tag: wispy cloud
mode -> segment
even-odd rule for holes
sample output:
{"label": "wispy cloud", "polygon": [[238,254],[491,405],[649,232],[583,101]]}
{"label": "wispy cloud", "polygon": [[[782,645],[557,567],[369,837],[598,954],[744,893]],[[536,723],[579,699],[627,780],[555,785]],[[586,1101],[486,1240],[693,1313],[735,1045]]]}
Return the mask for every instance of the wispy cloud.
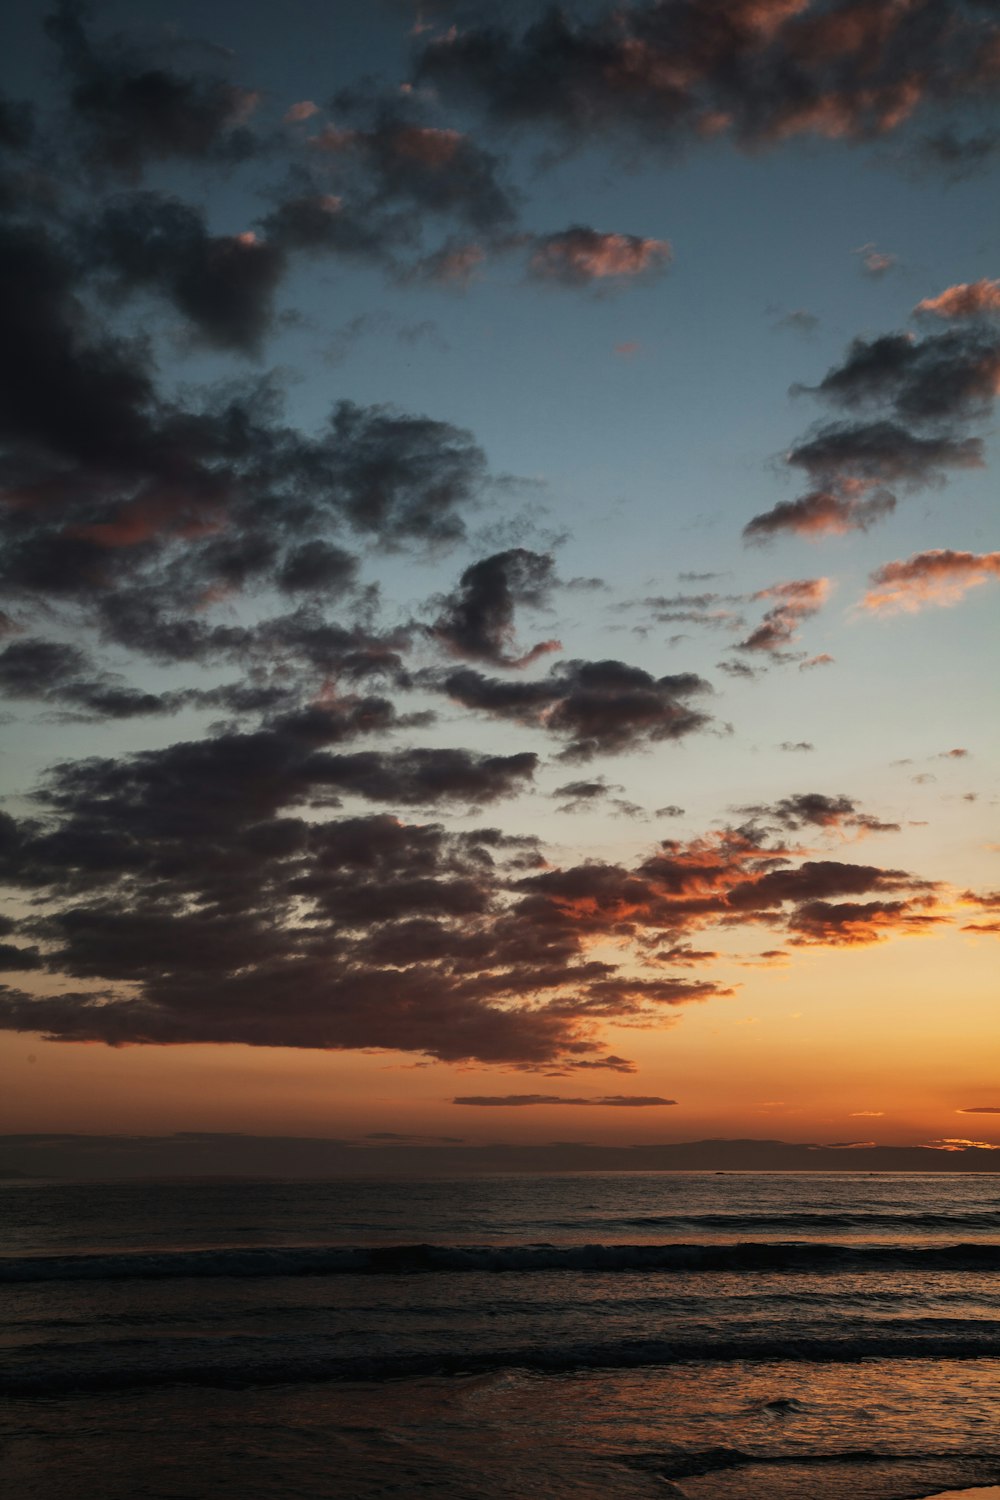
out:
{"label": "wispy cloud", "polygon": [[859,604],[862,609],[872,613],[888,614],[904,612],[913,613],[929,606],[951,606],[960,602],[970,590],[1000,579],[1000,552],[977,554],[946,549],[934,549],[913,555],[907,560],[888,562],[873,572],[870,579],[871,586]]}

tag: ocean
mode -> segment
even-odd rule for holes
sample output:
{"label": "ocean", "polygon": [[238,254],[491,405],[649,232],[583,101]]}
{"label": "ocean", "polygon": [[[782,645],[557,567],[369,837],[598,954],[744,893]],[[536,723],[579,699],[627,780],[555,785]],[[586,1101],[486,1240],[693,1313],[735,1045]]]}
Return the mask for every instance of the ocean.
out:
{"label": "ocean", "polygon": [[346,1500],[433,1495],[445,1500],[686,1496],[707,1500],[800,1497],[894,1500],[957,1491],[1000,1496],[1000,1183],[992,1175],[617,1173],[403,1180],[0,1183],[0,1487],[9,1500]]}

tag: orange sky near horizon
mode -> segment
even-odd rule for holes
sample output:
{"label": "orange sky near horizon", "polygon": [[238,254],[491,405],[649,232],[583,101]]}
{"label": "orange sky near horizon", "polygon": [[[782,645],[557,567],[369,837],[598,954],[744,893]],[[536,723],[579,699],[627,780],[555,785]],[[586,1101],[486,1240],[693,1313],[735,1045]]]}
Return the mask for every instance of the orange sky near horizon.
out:
{"label": "orange sky near horizon", "polygon": [[[732,998],[676,1007],[658,1028],[603,1027],[610,1051],[635,1060],[637,1072],[591,1076],[421,1061],[403,1053],[205,1045],[117,1048],[6,1035],[0,1041],[6,1085],[0,1106],[0,1132],[162,1133],[197,1130],[353,1138],[380,1131],[522,1143],[572,1139],[608,1145],[745,1136],[816,1142],[860,1140],[912,1145],[964,1138],[1000,1146],[1000,1038],[996,1024],[996,968],[990,940],[951,932],[867,948],[798,953],[786,968],[718,970],[743,988]],[[672,1107],[545,1105],[494,1107],[454,1105],[456,1096],[537,1094],[598,1098],[618,1093],[675,1098]],[[961,992],[953,985],[957,963],[962,966]],[[961,1113],[990,1107],[997,1113]]]}

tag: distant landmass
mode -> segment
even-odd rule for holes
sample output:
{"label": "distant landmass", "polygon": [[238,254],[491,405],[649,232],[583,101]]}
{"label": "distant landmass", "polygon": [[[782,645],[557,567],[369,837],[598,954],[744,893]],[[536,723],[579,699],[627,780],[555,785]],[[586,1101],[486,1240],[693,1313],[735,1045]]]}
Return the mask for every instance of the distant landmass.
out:
{"label": "distant landmass", "polygon": [[861,1146],[751,1139],[717,1139],[649,1145],[607,1146],[561,1141],[536,1145],[440,1143],[419,1137],[350,1140],[308,1137],[280,1137],[191,1132],[168,1136],[0,1135],[0,1179],[61,1178],[80,1180],[145,1177],[277,1177],[304,1178],[465,1175],[517,1172],[717,1171],[722,1172],[1000,1172],[1000,1150],[971,1146],[948,1149],[926,1146]]}

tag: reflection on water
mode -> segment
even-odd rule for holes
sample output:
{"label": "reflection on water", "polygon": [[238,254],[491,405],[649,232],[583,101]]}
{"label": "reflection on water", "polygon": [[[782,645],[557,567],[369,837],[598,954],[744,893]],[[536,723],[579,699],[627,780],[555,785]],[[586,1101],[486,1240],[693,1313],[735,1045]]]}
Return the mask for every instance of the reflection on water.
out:
{"label": "reflection on water", "polygon": [[996,1177],[613,1174],[405,1183],[112,1184],[101,1188],[22,1183],[4,1194],[0,1236],[0,1443],[7,1500],[212,1500],[527,1500],[663,1500],[909,1500],[985,1488],[979,1500],[1000,1500],[1000,1204]]}
{"label": "reflection on water", "polygon": [[0,1253],[19,1255],[93,1250],[182,1249],[220,1246],[408,1244],[643,1243],[803,1240],[923,1244],[994,1241],[1000,1238],[1000,1187],[992,1174],[727,1174],[618,1172],[539,1176],[523,1175],[414,1181],[357,1180],[334,1182],[112,1182],[99,1185],[32,1183],[4,1184]]}
{"label": "reflection on water", "polygon": [[441,1500],[601,1500],[639,1500],[673,1494],[700,1500],[898,1500],[1000,1482],[1000,1361],[902,1361],[851,1366],[762,1363],[545,1376],[510,1369],[476,1377],[349,1385],[289,1386],[242,1391],[171,1388],[130,1395],[10,1403],[4,1413],[6,1482],[12,1495],[41,1500],[243,1500],[367,1500],[433,1494]]}

